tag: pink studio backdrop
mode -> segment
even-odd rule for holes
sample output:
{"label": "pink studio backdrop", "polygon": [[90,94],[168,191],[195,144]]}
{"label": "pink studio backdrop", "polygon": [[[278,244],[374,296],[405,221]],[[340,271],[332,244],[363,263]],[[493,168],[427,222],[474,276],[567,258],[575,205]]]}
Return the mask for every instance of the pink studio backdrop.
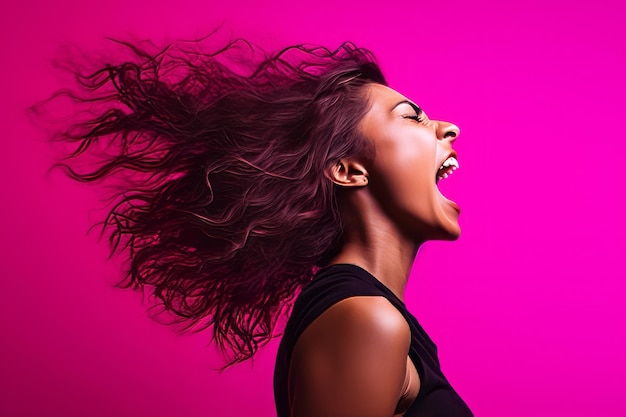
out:
{"label": "pink studio backdrop", "polygon": [[625,301],[623,173],[621,159],[626,152],[625,128],[626,18],[623,2],[602,0],[590,2],[553,1],[495,2],[491,1],[311,2],[273,1],[109,1],[104,3],[64,0],[55,2],[10,0],[0,15],[2,62],[0,67],[2,99],[1,186],[0,415],[8,417],[78,416],[275,416],[271,384],[276,342],[263,349],[256,360],[220,374],[210,369],[217,364],[206,335],[180,337],[146,317],[138,295],[110,288],[119,273],[115,262],[106,262],[106,244],[96,244],[97,233],[84,236],[89,225],[99,217],[97,191],[68,181],[59,173],[44,178],[51,157],[40,133],[27,122],[23,109],[62,85],[49,63],[62,43],[72,41],[85,48],[106,48],[105,36],[121,37],[132,34],[159,42],[201,35],[223,22],[222,33],[245,36],[272,49],[301,42],[336,46],[349,39],[376,52],[392,86],[419,103],[432,117],[454,121],[462,130],[457,145],[461,169],[441,185],[443,193],[461,204],[462,237],[456,242],[430,242],[420,250],[410,283],[406,302],[438,345],[444,373],[478,417],[626,416]]}

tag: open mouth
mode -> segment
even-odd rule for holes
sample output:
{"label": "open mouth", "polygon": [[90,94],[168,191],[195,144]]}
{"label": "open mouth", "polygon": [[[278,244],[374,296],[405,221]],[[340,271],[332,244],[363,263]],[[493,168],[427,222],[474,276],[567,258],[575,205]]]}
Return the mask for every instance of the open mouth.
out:
{"label": "open mouth", "polygon": [[459,164],[457,160],[454,156],[450,156],[445,160],[439,168],[436,174],[436,184],[442,179],[446,178],[459,168]]}

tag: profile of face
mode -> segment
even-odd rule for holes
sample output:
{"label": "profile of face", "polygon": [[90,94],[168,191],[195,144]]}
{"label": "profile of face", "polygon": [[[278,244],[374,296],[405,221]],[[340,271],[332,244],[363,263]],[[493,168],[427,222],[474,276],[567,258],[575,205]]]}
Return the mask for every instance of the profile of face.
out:
{"label": "profile of face", "polygon": [[[437,183],[458,167],[457,155],[451,147],[459,134],[459,128],[452,123],[429,119],[419,107],[404,96],[391,88],[378,84],[371,84],[365,87],[371,106],[359,125],[363,135],[375,146],[375,156],[372,161],[364,165],[367,172],[367,180],[370,191],[390,219],[417,240],[423,241],[436,239],[443,240],[455,240],[460,236],[459,217],[460,209],[454,202],[446,198],[439,190]],[[443,165],[447,166],[440,170]]]}

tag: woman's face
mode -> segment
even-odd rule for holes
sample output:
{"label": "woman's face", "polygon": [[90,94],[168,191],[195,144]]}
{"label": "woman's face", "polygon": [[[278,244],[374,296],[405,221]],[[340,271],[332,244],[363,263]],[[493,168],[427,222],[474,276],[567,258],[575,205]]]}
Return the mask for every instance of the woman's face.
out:
{"label": "woman's face", "polygon": [[361,122],[360,128],[367,139],[372,142],[375,148],[375,157],[368,167],[369,186],[386,213],[405,231],[410,232],[412,238],[423,241],[435,239],[454,240],[461,234],[458,220],[460,209],[455,203],[442,195],[437,186],[437,181],[446,179],[442,177],[444,172],[452,172],[455,168],[455,160],[449,160],[446,164],[451,166],[441,171],[442,164],[451,156],[457,158],[451,146],[458,136],[460,130],[454,125],[444,121],[429,120],[419,107],[395,90],[379,84],[372,84],[366,87],[371,105],[370,109]]}

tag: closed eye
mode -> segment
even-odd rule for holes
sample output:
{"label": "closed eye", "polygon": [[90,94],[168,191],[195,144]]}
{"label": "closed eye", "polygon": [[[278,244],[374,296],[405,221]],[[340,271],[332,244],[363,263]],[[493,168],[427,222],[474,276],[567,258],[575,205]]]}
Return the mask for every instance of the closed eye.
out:
{"label": "closed eye", "polygon": [[423,122],[423,117],[418,115],[407,115],[402,117],[414,120],[418,122],[419,123]]}
{"label": "closed eye", "polygon": [[415,111],[415,115],[409,115],[403,116],[406,118],[412,119],[420,123],[424,121],[425,118],[425,114],[423,110],[418,106],[413,103],[407,101],[406,103],[410,105],[413,109]]}

